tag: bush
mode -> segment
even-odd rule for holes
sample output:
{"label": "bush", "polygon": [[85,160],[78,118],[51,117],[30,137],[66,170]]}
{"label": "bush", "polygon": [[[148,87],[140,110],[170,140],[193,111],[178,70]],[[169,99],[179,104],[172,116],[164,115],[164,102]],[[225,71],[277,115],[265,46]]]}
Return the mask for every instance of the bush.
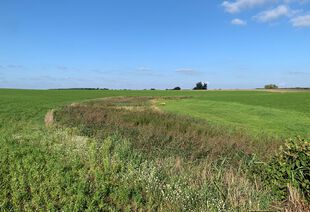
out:
{"label": "bush", "polygon": [[269,85],[265,85],[264,88],[267,89],[276,89],[279,87],[277,85],[273,84],[267,84]]}
{"label": "bush", "polygon": [[279,151],[266,166],[265,179],[267,183],[275,193],[280,199],[286,199],[288,194],[287,191],[288,184],[292,186],[301,192],[308,201],[310,201],[310,140],[302,139],[298,137],[297,138],[288,140],[285,145],[281,147]]}
{"label": "bush", "polygon": [[177,87],[173,88],[173,90],[181,90],[181,88],[180,87]]}

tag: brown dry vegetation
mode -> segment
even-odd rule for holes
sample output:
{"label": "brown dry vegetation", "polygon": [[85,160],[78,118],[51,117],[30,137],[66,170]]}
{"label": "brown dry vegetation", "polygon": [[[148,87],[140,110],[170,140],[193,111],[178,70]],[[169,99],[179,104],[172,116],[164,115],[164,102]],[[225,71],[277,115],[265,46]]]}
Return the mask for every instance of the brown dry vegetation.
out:
{"label": "brown dry vegetation", "polygon": [[46,127],[51,127],[53,125],[54,121],[54,110],[51,110],[47,112],[45,116],[44,122]]}
{"label": "brown dry vegetation", "polygon": [[131,138],[133,144],[135,148],[151,157],[165,156],[181,156],[188,159],[195,160],[200,158],[224,156],[233,157],[237,151],[241,154],[249,155],[254,153],[262,157],[271,155],[279,145],[280,141],[267,138],[259,141],[245,134],[244,132],[235,130],[230,132],[219,126],[214,126],[205,121],[183,116],[162,112],[155,108],[153,98],[145,97],[137,98],[117,98],[96,102],[91,102],[79,105],[67,106],[61,110],[56,112],[56,118],[59,123],[72,127],[80,126],[82,133],[89,136],[102,138],[117,132],[126,138]]}
{"label": "brown dry vegetation", "polygon": [[273,207],[275,210],[289,212],[309,212],[310,210],[310,204],[305,201],[304,199],[305,198],[301,196],[300,192],[290,185],[287,186],[288,197],[285,201],[281,202],[274,203]]}

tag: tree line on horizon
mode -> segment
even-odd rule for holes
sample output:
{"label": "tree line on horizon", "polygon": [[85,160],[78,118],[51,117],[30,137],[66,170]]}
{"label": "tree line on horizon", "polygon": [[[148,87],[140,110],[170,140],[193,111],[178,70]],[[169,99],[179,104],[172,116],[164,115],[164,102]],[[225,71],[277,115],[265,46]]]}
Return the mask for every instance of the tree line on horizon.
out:
{"label": "tree line on horizon", "polygon": [[[51,90],[133,90],[131,89],[118,89],[100,88],[56,88],[54,89],[48,89]],[[195,87],[191,90],[208,90],[208,84],[204,82],[197,82]],[[275,84],[268,84],[263,87],[265,89],[279,89],[279,86]],[[310,88],[304,87],[293,87],[289,88],[280,88],[283,89],[293,89],[306,90],[310,90]],[[181,90],[183,89],[179,86],[177,86],[171,89],[165,89],[168,90]],[[145,90],[157,90],[154,88],[150,88],[152,89],[142,89]],[[258,88],[256,89],[260,89],[262,88]]]}
{"label": "tree line on horizon", "polygon": [[[48,89],[51,90],[111,90],[108,88],[57,88],[55,89]],[[197,82],[195,88],[194,86],[193,90],[207,90],[207,83],[203,82]],[[177,86],[172,89],[165,89],[168,90],[181,90],[181,87]],[[122,90],[132,90],[130,89],[119,89]],[[150,90],[156,90],[155,88],[151,88]],[[145,89],[143,90],[147,90],[149,89]]]}

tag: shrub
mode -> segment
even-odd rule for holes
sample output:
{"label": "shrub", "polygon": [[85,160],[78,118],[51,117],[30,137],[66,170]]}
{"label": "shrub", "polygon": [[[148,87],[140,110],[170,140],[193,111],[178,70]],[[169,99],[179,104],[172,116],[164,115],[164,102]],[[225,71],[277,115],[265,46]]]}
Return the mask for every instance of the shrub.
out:
{"label": "shrub", "polygon": [[272,188],[275,193],[279,198],[283,199],[287,198],[288,193],[287,191],[289,184],[301,192],[308,201],[310,201],[310,144],[309,140],[298,138],[288,140],[285,145],[281,147],[279,151],[266,166],[265,179],[268,185]]}
{"label": "shrub", "polygon": [[173,90],[181,90],[181,88],[180,87],[177,87],[173,88]]}
{"label": "shrub", "polygon": [[277,85],[273,84],[267,84],[269,85],[265,85],[264,88],[267,89],[276,89],[279,87]]}

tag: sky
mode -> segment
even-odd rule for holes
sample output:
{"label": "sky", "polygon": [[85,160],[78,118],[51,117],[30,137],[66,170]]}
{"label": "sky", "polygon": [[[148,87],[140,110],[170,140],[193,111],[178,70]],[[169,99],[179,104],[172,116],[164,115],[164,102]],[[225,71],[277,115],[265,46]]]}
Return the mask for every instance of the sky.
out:
{"label": "sky", "polygon": [[241,89],[262,87],[266,84],[274,83],[282,87],[310,87],[310,0],[142,0],[18,0],[0,0],[0,88],[46,89],[51,88],[94,87],[118,89],[164,89],[179,86],[183,88],[191,88],[199,81],[208,82],[209,88],[216,89],[240,88]]}

